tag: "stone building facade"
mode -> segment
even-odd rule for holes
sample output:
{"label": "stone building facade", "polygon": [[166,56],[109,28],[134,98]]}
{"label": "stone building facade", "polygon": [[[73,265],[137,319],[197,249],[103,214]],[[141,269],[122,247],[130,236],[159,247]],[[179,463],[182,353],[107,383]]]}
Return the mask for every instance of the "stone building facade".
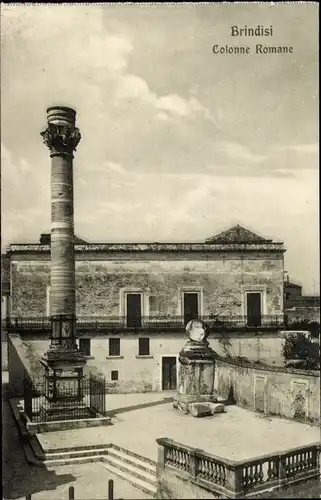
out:
{"label": "stone building facade", "polygon": [[303,322],[308,323],[315,322],[320,324],[320,296],[304,295],[302,293],[302,286],[293,282],[288,279],[284,284],[284,310],[287,323],[291,324]]}
{"label": "stone building facade", "polygon": [[[234,325],[235,329],[252,328],[261,329],[283,325],[284,244],[266,239],[241,227],[236,226],[201,243],[192,243],[100,244],[75,241],[76,273],[76,303],[80,344],[88,356],[95,359],[94,365],[102,370],[111,381],[124,386],[140,382],[138,390],[176,388],[177,355],[185,342],[184,327],[189,320],[198,317],[219,325]],[[50,242],[42,239],[46,243],[34,244],[11,244],[6,255],[10,258],[10,278],[11,322],[21,326],[25,322],[26,331],[39,319],[49,316],[50,306]]]}

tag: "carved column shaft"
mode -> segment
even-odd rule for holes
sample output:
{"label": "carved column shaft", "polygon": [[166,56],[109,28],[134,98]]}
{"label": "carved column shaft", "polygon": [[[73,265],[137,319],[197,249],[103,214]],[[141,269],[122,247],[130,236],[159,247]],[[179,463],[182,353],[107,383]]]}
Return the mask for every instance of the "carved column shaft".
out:
{"label": "carved column shaft", "polygon": [[74,246],[74,210],[73,187],[73,153],[81,137],[79,131],[75,126],[75,112],[72,108],[58,107],[47,109],[48,128],[41,133],[44,142],[50,150],[51,164],[51,290],[52,346],[73,346],[75,342],[75,269]]}

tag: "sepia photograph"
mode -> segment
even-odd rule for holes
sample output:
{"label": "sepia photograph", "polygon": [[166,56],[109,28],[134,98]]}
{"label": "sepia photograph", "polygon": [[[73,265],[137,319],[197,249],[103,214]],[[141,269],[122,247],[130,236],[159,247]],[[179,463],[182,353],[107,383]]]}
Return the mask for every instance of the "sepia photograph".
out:
{"label": "sepia photograph", "polygon": [[1,338],[2,398],[2,500],[71,500],[320,498],[320,272],[319,215],[319,7],[318,2],[80,3],[1,3]]}

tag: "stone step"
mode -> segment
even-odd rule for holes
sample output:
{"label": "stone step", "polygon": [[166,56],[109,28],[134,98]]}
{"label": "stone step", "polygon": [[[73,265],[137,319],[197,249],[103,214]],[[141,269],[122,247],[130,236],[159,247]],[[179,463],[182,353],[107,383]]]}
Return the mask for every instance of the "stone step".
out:
{"label": "stone step", "polygon": [[134,477],[145,481],[151,485],[156,487],[156,471],[154,472],[149,471],[143,468],[143,465],[138,466],[134,464],[128,462],[124,462],[121,458],[117,458],[114,456],[109,454],[103,457],[103,462],[111,465]]}
{"label": "stone step", "polygon": [[60,459],[62,460],[66,460],[70,458],[78,458],[76,457],[82,458],[89,457],[100,456],[104,455],[108,453],[109,448],[104,448],[97,450],[98,449],[77,450],[71,450],[66,452],[41,454],[35,453],[38,459],[42,460],[46,460],[47,462],[51,462],[52,460],[56,460]]}
{"label": "stone step", "polygon": [[105,469],[117,476],[125,480],[131,484],[138,489],[149,495],[153,498],[156,493],[156,486],[152,485],[144,480],[132,475],[131,473],[126,472],[118,467],[111,464],[111,463],[104,461],[107,459],[103,458],[102,465]]}
{"label": "stone step", "polygon": [[54,470],[55,467],[64,465],[81,464],[93,462],[102,462],[102,454],[98,453],[95,455],[92,454],[84,456],[66,457],[61,456],[61,454],[57,454],[61,458],[56,458],[50,457],[49,459],[44,455],[35,453],[35,447],[31,444],[31,440],[27,443],[23,443],[24,452],[28,463],[41,467],[45,467],[48,469],[52,468]]}
{"label": "stone step", "polygon": [[128,449],[126,449],[118,445],[114,444],[111,445],[112,450],[117,450],[125,454],[135,458],[145,463],[147,463],[151,465],[156,467],[156,462],[149,458],[145,457],[142,456]]}
{"label": "stone step", "polygon": [[146,458],[133,453],[131,451],[117,448],[113,444],[108,450],[108,456],[113,456],[127,463],[135,466],[152,474],[156,474],[156,463],[154,463],[150,460]]}
{"label": "stone step", "polygon": [[57,453],[61,453],[76,452],[80,451],[99,450],[104,450],[109,447],[112,445],[110,443],[106,444],[99,444],[83,445],[75,446],[71,448],[69,447],[53,448],[49,448],[43,449],[41,442],[40,445],[44,453],[48,454]]}
{"label": "stone step", "polygon": [[59,466],[68,465],[81,464],[95,462],[101,462],[102,460],[102,456],[97,455],[95,456],[77,457],[73,458],[59,459],[49,460],[45,460],[41,462],[48,469],[53,468]]}

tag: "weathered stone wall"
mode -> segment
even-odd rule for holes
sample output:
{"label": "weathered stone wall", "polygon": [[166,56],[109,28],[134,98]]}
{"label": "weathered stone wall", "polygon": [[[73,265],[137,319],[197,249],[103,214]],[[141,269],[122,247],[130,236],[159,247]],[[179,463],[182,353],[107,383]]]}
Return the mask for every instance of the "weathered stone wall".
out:
{"label": "weathered stone wall", "polygon": [[320,423],[320,372],[285,368],[241,366],[233,362],[218,360],[216,365],[215,386],[218,396],[224,399],[228,397],[232,388],[234,398],[237,404],[250,410],[288,418],[294,418],[301,421],[309,421],[315,424]]}
{"label": "weathered stone wall", "polygon": [[50,263],[43,261],[29,261],[24,262],[11,262],[11,303],[12,305],[11,316],[21,316],[25,317],[42,316],[46,315],[47,288],[50,284]]}
{"label": "weathered stone wall", "polygon": [[[147,334],[141,335],[150,338],[150,357],[138,357],[138,335],[120,334],[120,357],[109,357],[109,338],[118,336],[97,336],[93,334],[86,336],[91,338],[91,358],[87,360],[85,372],[102,373],[108,382],[110,391],[117,392],[133,392],[156,391],[161,390],[161,378],[162,356],[177,356],[187,341],[187,336],[183,333],[175,333],[171,334],[163,332],[158,334]],[[229,354],[236,356],[245,356],[254,361],[259,360],[272,363],[276,360],[277,364],[283,365],[283,359],[281,355],[281,345],[285,340],[272,333],[257,338],[252,335],[237,334],[235,333],[227,338]],[[25,347],[39,363],[41,358],[49,347],[49,342],[44,335],[36,334],[22,336]],[[222,357],[226,352],[221,341],[222,337],[209,339],[210,345]],[[117,370],[119,374],[119,382],[111,382],[111,370]],[[33,375],[37,376],[37,369]]]}
{"label": "weathered stone wall", "polygon": [[[213,499],[226,498],[226,496],[219,496],[219,495],[207,490],[203,487],[191,482],[188,478],[181,477],[166,469],[162,469],[157,467],[157,489],[156,498],[164,500],[175,499]],[[251,495],[251,498],[319,498],[321,493],[320,482],[320,478],[314,476],[313,478],[300,481],[296,483],[290,484],[274,490],[265,490],[264,492]]]}
{"label": "weathered stone wall", "polygon": [[316,322],[320,323],[320,307],[300,307],[298,306],[292,309],[286,309],[285,312],[286,315],[289,323],[293,323],[301,321]]}
{"label": "weathered stone wall", "polygon": [[1,363],[2,371],[7,371],[8,369],[8,342],[6,341],[2,341],[1,346]]}
{"label": "weathered stone wall", "polygon": [[[164,256],[160,259],[136,255],[132,260],[126,260],[123,256],[119,256],[119,260],[109,260],[102,255],[101,260],[77,260],[76,265],[76,299],[78,316],[95,315],[115,315],[124,314],[120,306],[120,298],[121,290],[135,289],[144,292],[144,314],[182,315],[181,306],[180,289],[203,292],[203,309],[200,314],[207,315],[212,313],[225,315],[234,314],[245,315],[244,293],[258,288],[264,292],[262,314],[277,315],[282,313],[283,303],[283,259],[279,256],[252,255],[248,257],[224,255],[208,257],[200,256],[199,260],[184,259],[183,257]],[[12,316],[34,316],[46,314],[46,291],[50,281],[49,260],[24,260],[21,256],[19,260],[12,260],[11,265],[12,297]]]}
{"label": "weathered stone wall", "polygon": [[31,380],[41,377],[44,373],[44,369],[40,363],[40,360],[43,354],[49,347],[49,341],[42,341],[32,342],[23,340],[19,335],[12,334],[8,336],[8,360],[9,382],[9,393],[11,397],[19,397],[23,396],[23,381],[25,376]]}
{"label": "weathered stone wall", "polygon": [[162,500],[177,499],[177,500],[190,499],[212,499],[225,498],[225,497],[217,495],[193,483],[187,478],[181,477],[168,470],[159,468],[157,466],[157,490],[155,498]]}
{"label": "weathered stone wall", "polygon": [[260,361],[272,366],[284,366],[284,357],[282,353],[282,348],[285,342],[285,337],[280,332],[266,331],[253,333],[247,332],[237,332],[222,332],[222,334],[214,334],[210,341],[213,348],[219,355],[235,357],[243,357],[248,359],[251,361]]}

